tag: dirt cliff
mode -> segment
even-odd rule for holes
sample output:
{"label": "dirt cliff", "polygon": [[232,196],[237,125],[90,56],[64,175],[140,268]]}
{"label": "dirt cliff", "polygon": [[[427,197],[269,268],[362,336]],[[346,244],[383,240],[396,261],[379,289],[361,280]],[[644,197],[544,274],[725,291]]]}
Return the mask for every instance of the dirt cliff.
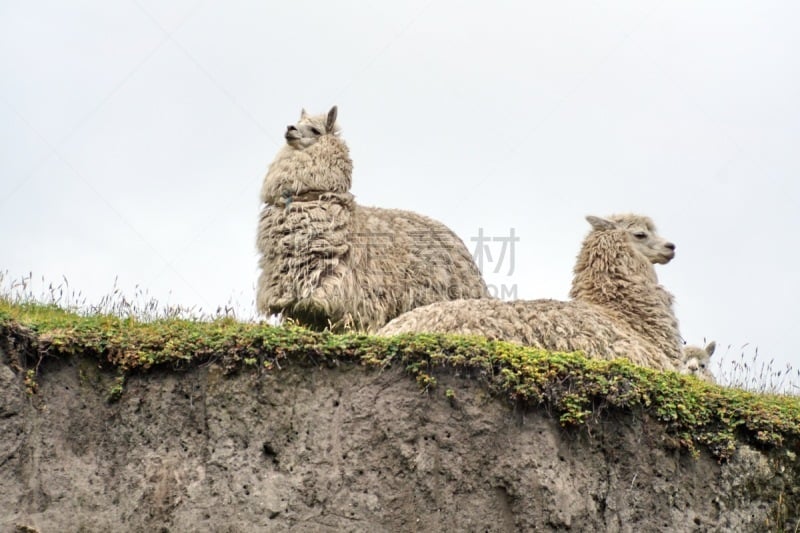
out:
{"label": "dirt cliff", "polygon": [[297,346],[297,354],[249,369],[218,358],[127,372],[123,385],[119,368],[94,352],[52,356],[62,344],[42,332],[22,335],[5,327],[0,382],[0,531],[230,531],[749,531],[793,530],[798,520],[798,480],[797,441],[785,435],[782,446],[760,444],[743,430],[727,457],[701,445],[692,454],[651,408],[605,406],[580,424],[564,424],[563,410],[552,401],[524,402],[497,393],[491,376],[446,364],[415,380],[408,363],[371,366],[339,358],[319,358]]}

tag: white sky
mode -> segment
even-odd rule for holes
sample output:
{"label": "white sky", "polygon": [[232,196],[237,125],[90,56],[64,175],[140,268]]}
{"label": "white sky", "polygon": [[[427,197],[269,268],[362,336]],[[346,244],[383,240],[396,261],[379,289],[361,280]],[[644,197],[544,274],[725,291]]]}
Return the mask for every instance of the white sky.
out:
{"label": "white sky", "polygon": [[[12,279],[28,274],[68,284],[94,301],[111,291],[115,277],[128,293],[136,284],[163,302],[214,309],[232,299],[250,312],[257,273],[255,235],[261,179],[281,143],[286,124],[295,122],[301,106],[319,114],[335,104],[355,165],[353,191],[361,204],[410,209],[444,221],[468,243],[482,227],[485,236],[507,237],[512,227],[519,238],[513,264],[484,264],[484,274],[493,287],[516,285],[518,298],[567,298],[576,251],[589,227],[583,216],[629,211],[653,216],[662,234],[677,244],[676,260],[657,269],[662,283],[675,295],[684,338],[696,344],[707,338],[738,354],[743,343],[758,346],[761,357],[800,366],[795,355],[800,338],[796,314],[800,178],[800,5],[795,2],[480,2],[458,1],[358,2],[98,2],[5,2],[0,5],[0,264]],[[501,244],[490,244],[495,261]]]}

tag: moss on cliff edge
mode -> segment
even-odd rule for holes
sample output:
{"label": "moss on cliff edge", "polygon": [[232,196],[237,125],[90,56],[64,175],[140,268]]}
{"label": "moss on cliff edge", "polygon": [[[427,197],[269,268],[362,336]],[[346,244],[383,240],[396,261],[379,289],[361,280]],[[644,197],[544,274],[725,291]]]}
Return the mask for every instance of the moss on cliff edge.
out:
{"label": "moss on cliff edge", "polygon": [[[731,456],[740,440],[765,448],[781,447],[794,454],[800,444],[800,397],[763,395],[713,385],[671,372],[659,372],[635,366],[622,359],[607,361],[588,359],[579,353],[555,353],[482,338],[447,335],[405,335],[387,339],[365,335],[318,333],[291,325],[279,327],[221,319],[209,322],[173,319],[148,322],[103,315],[81,316],[50,306],[10,303],[0,298],[0,339],[4,345],[29,358],[18,361],[30,391],[35,393],[37,368],[42,359],[83,354],[115,367],[121,374],[109,396],[119,397],[126,374],[156,367],[186,368],[199,363],[217,361],[229,372],[243,370],[271,371],[290,361],[317,364],[348,363],[380,368],[400,364],[425,388],[435,387],[438,372],[452,372],[482,380],[491,392],[524,406],[549,405],[563,425],[585,425],[609,407],[647,413],[664,425],[667,434],[681,447],[694,453],[703,446],[721,460]],[[454,399],[455,391],[447,390],[446,397]]]}

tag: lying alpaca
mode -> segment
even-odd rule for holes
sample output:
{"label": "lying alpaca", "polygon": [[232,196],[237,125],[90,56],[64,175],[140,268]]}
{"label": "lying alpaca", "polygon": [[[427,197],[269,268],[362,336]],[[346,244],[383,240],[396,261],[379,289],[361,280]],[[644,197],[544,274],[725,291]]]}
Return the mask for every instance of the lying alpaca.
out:
{"label": "lying alpaca", "polygon": [[570,301],[540,300],[527,301],[465,300],[434,303],[406,313],[388,323],[377,333],[386,336],[407,332],[431,332],[473,334],[559,351],[583,350],[588,356],[602,358],[627,357],[637,364],[654,368],[674,370],[680,367],[682,356],[678,323],[672,309],[672,296],[658,282],[653,263],[668,263],[674,256],[675,245],[658,236],[651,219],[636,215],[620,215],[606,219],[590,216],[586,218],[593,228],[584,241],[576,263]]}

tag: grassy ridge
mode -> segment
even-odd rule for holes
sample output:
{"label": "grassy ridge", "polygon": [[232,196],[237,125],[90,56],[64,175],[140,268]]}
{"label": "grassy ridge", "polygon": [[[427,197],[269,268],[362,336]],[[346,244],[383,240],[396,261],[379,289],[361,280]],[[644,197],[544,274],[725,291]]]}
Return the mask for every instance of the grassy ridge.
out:
{"label": "grassy ridge", "polygon": [[[54,306],[11,302],[0,298],[0,345],[13,344],[26,353],[26,382],[31,393],[35,393],[38,365],[46,357],[90,356],[116,368],[120,376],[112,397],[121,394],[125,375],[155,367],[187,368],[198,363],[217,361],[230,372],[252,369],[271,372],[285,362],[300,361],[318,364],[351,363],[375,368],[402,365],[424,389],[434,390],[438,374],[454,371],[480,379],[493,394],[525,406],[548,405],[564,426],[578,426],[589,423],[608,409],[617,408],[643,414],[662,423],[671,442],[693,453],[704,447],[721,460],[731,457],[739,440],[767,448],[783,447],[794,453],[800,444],[800,397],[760,394],[713,385],[671,372],[660,372],[638,367],[622,359],[607,361],[589,359],[578,353],[555,353],[482,338],[450,335],[405,335],[389,339],[357,334],[338,335],[313,332],[292,325],[278,327],[237,321],[227,318],[207,321],[170,319],[148,321],[104,315],[79,316]],[[446,390],[447,397],[456,400],[457,391]]]}

